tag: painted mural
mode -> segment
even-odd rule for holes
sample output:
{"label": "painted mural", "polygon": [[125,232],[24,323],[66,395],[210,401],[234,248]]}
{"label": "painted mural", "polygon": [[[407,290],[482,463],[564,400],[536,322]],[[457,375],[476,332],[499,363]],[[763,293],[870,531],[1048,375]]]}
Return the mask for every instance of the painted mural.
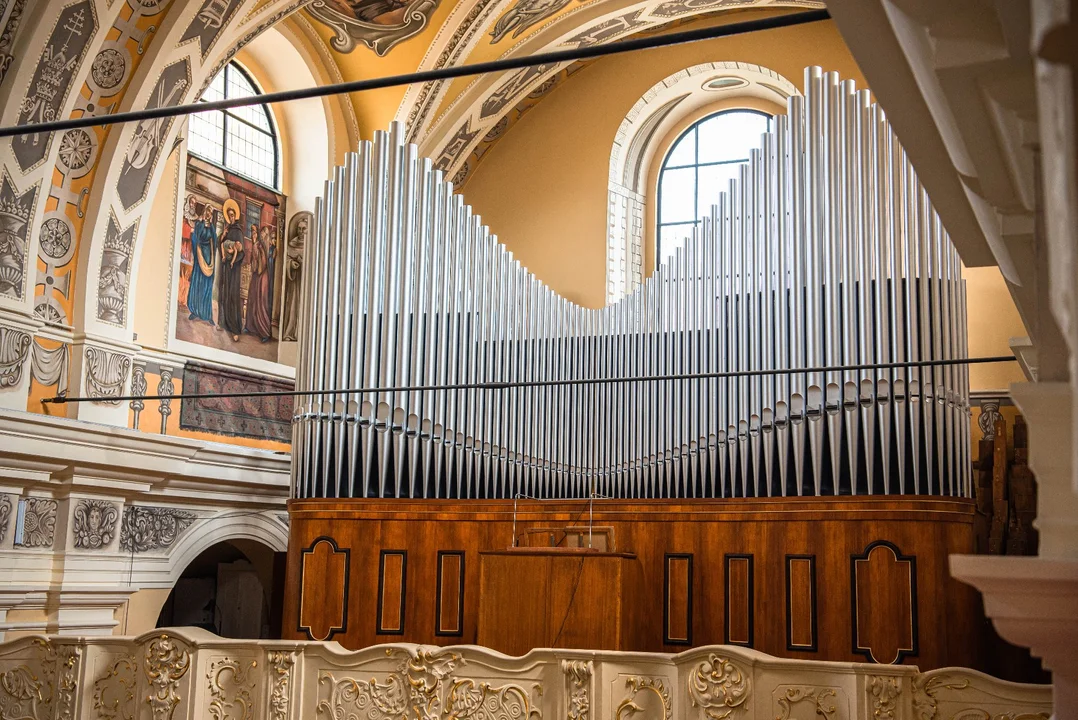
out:
{"label": "painted mural", "polygon": [[277,362],[280,334],[280,311],[286,250],[284,244],[285,197],[195,157],[189,155],[182,217],[175,333],[176,339],[251,357]]}
{"label": "painted mural", "polygon": [[427,25],[440,0],[313,0],[305,9],[315,19],[332,29],[335,35],[331,42],[332,47],[339,52],[349,53],[361,43],[383,57],[392,47],[422,31]]}

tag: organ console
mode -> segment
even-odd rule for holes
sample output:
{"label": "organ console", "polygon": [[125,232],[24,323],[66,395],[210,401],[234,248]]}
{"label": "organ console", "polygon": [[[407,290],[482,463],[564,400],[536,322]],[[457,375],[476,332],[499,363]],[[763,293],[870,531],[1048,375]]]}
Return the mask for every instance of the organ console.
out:
{"label": "organ console", "polygon": [[[971,496],[968,374],[963,364],[919,365],[923,362],[966,358],[966,302],[959,258],[882,109],[852,83],[813,66],[805,71],[805,95],[796,95],[701,222],[696,236],[636,289],[608,307],[589,310],[560,297],[516,260],[440,172],[406,143],[399,123],[360,145],[326,183],[308,253],[297,390],[314,392],[298,404],[293,424],[293,493],[296,498],[508,499],[513,497],[654,499],[909,494]],[[340,389],[377,388],[362,394]]]}

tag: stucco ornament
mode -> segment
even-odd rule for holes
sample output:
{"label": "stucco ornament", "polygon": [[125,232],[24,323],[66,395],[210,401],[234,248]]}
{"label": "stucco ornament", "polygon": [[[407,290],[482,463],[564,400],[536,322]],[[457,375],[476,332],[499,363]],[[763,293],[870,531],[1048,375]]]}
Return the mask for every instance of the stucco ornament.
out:
{"label": "stucco ornament", "polygon": [[92,398],[97,398],[103,404],[118,405],[119,401],[113,398],[120,397],[131,366],[131,358],[124,354],[112,352],[89,345],[85,349],[85,360],[86,364],[85,383],[87,395]]}
{"label": "stucco ornament", "polygon": [[699,664],[691,675],[689,682],[689,695],[692,706],[704,709],[706,716],[715,720],[723,720],[730,717],[734,710],[744,706],[749,697],[750,685],[748,677],[733,661],[720,655],[710,654],[707,660]]}
{"label": "stucco ornament", "polygon": [[24,547],[52,547],[54,540],[57,503],[54,499],[31,497],[24,500],[23,521],[23,534],[21,540],[15,544]]}
{"label": "stucco ornament", "polygon": [[73,516],[74,521],[73,525],[74,547],[82,549],[100,549],[107,546],[112,540],[115,534],[119,514],[116,504],[107,501],[94,499],[81,499],[76,505]]}
{"label": "stucco ornament", "polygon": [[9,496],[0,494],[0,544],[2,544],[6,536],[7,531],[11,514],[12,505]]}
{"label": "stucco ornament", "polygon": [[120,546],[123,551],[142,553],[171,546],[182,532],[194,522],[196,515],[190,512],[171,508],[138,506],[129,506],[124,511],[121,529]]}
{"label": "stucco ornament", "polygon": [[21,381],[25,365],[30,351],[31,337],[29,333],[10,327],[0,326],[0,390],[17,387]]}

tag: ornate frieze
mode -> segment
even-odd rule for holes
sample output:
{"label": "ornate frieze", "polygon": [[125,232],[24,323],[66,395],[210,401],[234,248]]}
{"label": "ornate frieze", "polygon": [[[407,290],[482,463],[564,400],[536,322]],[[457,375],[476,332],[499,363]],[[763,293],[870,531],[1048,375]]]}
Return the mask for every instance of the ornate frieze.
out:
{"label": "ornate frieze", "polygon": [[119,405],[119,401],[115,399],[121,396],[131,365],[131,358],[121,353],[116,353],[87,344],[85,348],[85,385],[86,393],[89,397],[98,399],[101,404]]}
{"label": "ornate frieze", "polygon": [[22,513],[22,538],[16,538],[16,545],[21,547],[36,548],[48,548],[53,546],[58,501],[49,498],[29,497],[22,500],[24,507]]}
{"label": "ornate frieze", "polygon": [[121,551],[143,553],[170,547],[182,532],[194,522],[197,516],[193,513],[187,511],[164,507],[138,506],[129,506],[124,510],[121,528],[120,543]]}
{"label": "ornate frieze", "polygon": [[191,660],[190,654],[183,644],[167,634],[163,634],[150,642],[146,649],[144,659],[144,671],[151,690],[145,699],[150,708],[153,720],[171,720],[176,706],[182,699],[178,693],[179,680],[189,671]]}
{"label": "ornate frieze", "polygon": [[7,22],[0,33],[0,84],[2,84],[15,57],[11,52],[21,21],[22,15],[28,0],[14,0]]}
{"label": "ornate frieze", "polygon": [[20,385],[30,350],[32,338],[30,333],[15,328],[0,326],[0,391],[15,388]]}
{"label": "ornate frieze", "polygon": [[89,549],[94,550],[103,548],[109,545],[115,535],[117,523],[119,518],[118,506],[114,503],[105,500],[93,499],[79,499],[76,504],[73,513],[73,523],[72,530],[74,547],[81,549]]}

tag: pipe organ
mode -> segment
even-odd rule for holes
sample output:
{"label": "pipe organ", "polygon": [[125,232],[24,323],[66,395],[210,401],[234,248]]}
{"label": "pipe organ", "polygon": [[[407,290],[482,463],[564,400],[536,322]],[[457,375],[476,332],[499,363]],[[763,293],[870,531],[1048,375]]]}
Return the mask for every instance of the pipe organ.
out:
{"label": "pipe organ", "polygon": [[[298,402],[293,424],[293,490],[295,497],[438,498],[689,498],[864,494],[971,495],[968,377],[965,365],[917,366],[921,360],[962,360],[967,348],[965,294],[958,255],[880,108],[851,82],[809,67],[803,94],[789,98],[787,109],[699,224],[695,238],[628,296],[602,309],[586,309],[563,299],[521,265],[415,146],[405,145],[400,124],[362,144],[327,181],[308,255],[297,391],[315,391]],[[335,389],[383,388],[375,393],[344,394]],[[510,384],[483,388],[430,389],[484,383]],[[900,364],[886,369],[840,369],[845,366]],[[533,381],[600,380],[572,385]]]}

